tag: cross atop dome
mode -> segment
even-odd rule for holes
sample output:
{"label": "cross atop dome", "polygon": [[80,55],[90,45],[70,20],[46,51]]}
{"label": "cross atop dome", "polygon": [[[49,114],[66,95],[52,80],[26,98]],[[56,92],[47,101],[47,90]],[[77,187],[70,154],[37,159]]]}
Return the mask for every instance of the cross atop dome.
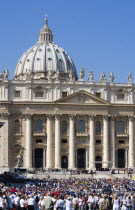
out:
{"label": "cross atop dome", "polygon": [[47,42],[52,43],[53,41],[53,35],[51,30],[48,26],[48,22],[47,15],[45,15],[45,20],[44,18],[45,23],[44,26],[40,31],[39,38],[39,42]]}

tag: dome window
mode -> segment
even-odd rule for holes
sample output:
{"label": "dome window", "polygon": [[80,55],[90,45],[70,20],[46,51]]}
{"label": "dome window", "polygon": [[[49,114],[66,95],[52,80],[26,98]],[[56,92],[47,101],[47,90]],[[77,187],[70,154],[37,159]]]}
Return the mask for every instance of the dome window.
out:
{"label": "dome window", "polygon": [[37,51],[41,52],[43,50],[41,48]]}
{"label": "dome window", "polygon": [[31,59],[27,59],[27,62],[31,61],[29,60]]}
{"label": "dome window", "polygon": [[51,59],[53,58],[48,58],[49,61],[53,60]]}
{"label": "dome window", "polygon": [[49,48],[46,50],[49,52],[51,52],[51,49]]}
{"label": "dome window", "polygon": [[59,49],[56,49],[56,52],[59,53],[60,53]]}
{"label": "dome window", "polygon": [[39,59],[41,58],[37,58],[37,61],[41,60]]}

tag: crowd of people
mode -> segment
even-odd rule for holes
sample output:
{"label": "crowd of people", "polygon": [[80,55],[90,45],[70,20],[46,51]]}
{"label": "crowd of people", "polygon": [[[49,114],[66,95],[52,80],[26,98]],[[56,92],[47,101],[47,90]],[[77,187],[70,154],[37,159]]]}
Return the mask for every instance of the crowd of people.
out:
{"label": "crowd of people", "polygon": [[98,179],[94,178],[87,178],[79,179],[74,177],[67,179],[45,178],[41,180],[32,178],[28,179],[27,177],[19,176],[14,173],[6,173],[1,175],[0,176],[0,209],[25,210],[62,210],[99,210],[111,209],[116,210],[135,210],[135,181],[129,178],[124,178],[108,179],[102,178]]}

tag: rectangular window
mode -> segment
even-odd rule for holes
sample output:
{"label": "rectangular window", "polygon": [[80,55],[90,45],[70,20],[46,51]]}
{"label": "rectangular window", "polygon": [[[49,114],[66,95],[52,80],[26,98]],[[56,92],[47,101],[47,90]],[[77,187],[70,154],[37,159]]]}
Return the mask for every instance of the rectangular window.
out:
{"label": "rectangular window", "polygon": [[62,93],[62,97],[66,97],[68,94],[68,92],[64,91]]}
{"label": "rectangular window", "polygon": [[101,93],[100,92],[96,92],[95,95],[100,98],[101,97]]}
{"label": "rectangular window", "polygon": [[96,140],[96,144],[101,144],[101,140]]}
{"label": "rectangular window", "polygon": [[44,92],[43,92],[37,91],[39,92],[35,92],[35,97],[38,98],[42,98],[44,96]]}
{"label": "rectangular window", "polygon": [[67,143],[67,139],[62,139],[62,143],[64,144]]}
{"label": "rectangular window", "polygon": [[17,91],[16,89],[15,94],[15,98],[20,98],[21,94],[21,91]]}
{"label": "rectangular window", "polygon": [[42,143],[42,139],[36,139],[36,143]]}
{"label": "rectangular window", "polygon": [[125,94],[117,94],[117,99],[120,100],[124,100],[125,96]]}
{"label": "rectangular window", "polygon": [[119,144],[124,144],[124,140],[119,140]]}

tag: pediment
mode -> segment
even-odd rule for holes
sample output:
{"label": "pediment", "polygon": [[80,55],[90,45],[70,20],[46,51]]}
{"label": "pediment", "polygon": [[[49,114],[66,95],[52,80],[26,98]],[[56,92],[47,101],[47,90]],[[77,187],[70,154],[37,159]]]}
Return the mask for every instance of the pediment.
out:
{"label": "pediment", "polygon": [[82,90],[78,91],[68,96],[62,98],[54,102],[57,103],[63,103],[67,104],[65,103],[72,104],[91,104],[95,105],[97,104],[101,105],[99,104],[106,105],[110,105],[110,103],[106,101],[105,100],[98,97],[86,91]]}

